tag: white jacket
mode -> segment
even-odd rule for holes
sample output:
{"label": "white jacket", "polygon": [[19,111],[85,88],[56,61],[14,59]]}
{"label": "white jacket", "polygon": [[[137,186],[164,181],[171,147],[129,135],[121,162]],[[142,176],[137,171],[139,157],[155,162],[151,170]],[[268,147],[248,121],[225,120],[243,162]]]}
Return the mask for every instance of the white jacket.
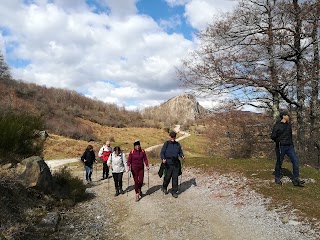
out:
{"label": "white jacket", "polygon": [[125,154],[121,153],[120,155],[116,155],[116,154],[114,151],[109,157],[107,163],[108,166],[112,166],[111,167],[113,173],[118,173],[127,171],[127,160],[125,156]]}

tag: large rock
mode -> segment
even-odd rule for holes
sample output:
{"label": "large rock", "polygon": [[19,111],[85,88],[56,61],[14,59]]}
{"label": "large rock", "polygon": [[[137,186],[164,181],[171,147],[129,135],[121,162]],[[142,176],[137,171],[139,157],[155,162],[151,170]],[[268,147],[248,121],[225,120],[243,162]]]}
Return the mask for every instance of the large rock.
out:
{"label": "large rock", "polygon": [[175,97],[174,97],[163,103],[159,106],[151,107],[144,109],[141,113],[145,116],[151,116],[155,119],[166,120],[170,115],[170,119],[174,120],[175,123],[181,124],[185,123],[190,120],[193,121],[206,115],[209,112],[199,104],[194,96],[189,94],[185,94]]}
{"label": "large rock", "polygon": [[25,187],[30,188],[35,188],[45,193],[52,193],[54,190],[54,183],[52,175],[48,166],[43,159],[37,156],[33,156],[26,159],[25,159],[18,164],[17,168],[17,172],[20,176],[21,182]]}

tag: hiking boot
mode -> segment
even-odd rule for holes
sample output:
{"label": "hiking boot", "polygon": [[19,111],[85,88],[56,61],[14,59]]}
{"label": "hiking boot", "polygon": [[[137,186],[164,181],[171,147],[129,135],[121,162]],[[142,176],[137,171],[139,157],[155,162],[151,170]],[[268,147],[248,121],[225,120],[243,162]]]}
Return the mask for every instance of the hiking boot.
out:
{"label": "hiking boot", "polygon": [[139,195],[140,194],[136,194],[135,197],[135,202],[138,202],[140,200]]}
{"label": "hiking boot", "polygon": [[282,183],[281,178],[277,178],[276,176],[275,181],[275,183],[281,185],[282,185]]}
{"label": "hiking boot", "polygon": [[302,185],[306,182],[303,180],[298,179],[300,178],[296,178],[292,180],[293,185],[296,186],[302,187],[305,185]]}
{"label": "hiking boot", "polygon": [[116,196],[118,196],[120,193],[118,189],[117,188],[115,195]]}
{"label": "hiking boot", "polygon": [[163,193],[167,195],[169,193],[167,189],[165,188],[162,189],[163,192],[165,192]]}
{"label": "hiking boot", "polygon": [[175,192],[173,194],[172,192],[172,196],[175,198],[178,198],[178,194]]}

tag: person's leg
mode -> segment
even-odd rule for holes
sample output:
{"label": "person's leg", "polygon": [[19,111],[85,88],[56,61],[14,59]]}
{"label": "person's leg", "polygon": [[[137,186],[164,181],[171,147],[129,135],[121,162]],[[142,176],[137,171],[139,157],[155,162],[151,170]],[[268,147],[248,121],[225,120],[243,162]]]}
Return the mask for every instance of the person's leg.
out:
{"label": "person's leg", "polygon": [[289,149],[288,148],[287,154],[291,161],[293,170],[293,174],[292,183],[296,186],[302,186],[305,182],[300,180],[299,177],[299,163],[298,158],[295,151],[293,144]]}
{"label": "person's leg", "polygon": [[168,185],[169,185],[172,174],[172,166],[174,165],[167,165],[166,168],[166,172],[164,177],[163,186],[163,190],[166,194],[168,193],[167,190]]}
{"label": "person's leg", "polygon": [[118,176],[118,180],[119,186],[118,184],[119,193],[123,194],[124,193],[123,188],[123,172],[122,172],[121,173],[120,172]]}
{"label": "person's leg", "polygon": [[102,175],[102,179],[104,179],[106,174],[107,174],[107,163],[105,162],[103,162],[103,168]]}
{"label": "person's leg", "polygon": [[298,178],[299,176],[299,164],[298,159],[296,153],[294,149],[294,148],[293,144],[292,147],[291,145],[289,149],[288,147],[287,154],[291,161],[293,169],[293,178]]}
{"label": "person's leg", "polygon": [[92,182],[92,178],[93,166],[91,166],[93,165],[89,166],[89,178],[90,182]]}
{"label": "person's leg", "polygon": [[109,168],[107,164],[107,162],[105,162],[106,168],[106,177],[108,180],[109,176]]}
{"label": "person's leg", "polygon": [[118,184],[118,173],[113,173],[112,172],[114,181],[115,189],[116,193],[115,196],[118,196],[119,195]]}
{"label": "person's leg", "polygon": [[86,179],[86,180],[87,185],[90,181],[89,176],[89,171],[90,171],[89,167],[85,165]]}
{"label": "person's leg", "polygon": [[284,158],[285,152],[285,150],[283,146],[276,146],[275,150],[276,154],[276,162],[274,171],[275,177],[275,181],[277,184],[281,184],[282,183],[280,179],[281,179],[281,171],[282,163]]}
{"label": "person's leg", "polygon": [[140,196],[142,196],[142,189],[144,178],[144,170],[142,167],[140,170],[139,168],[138,175],[138,188]]}
{"label": "person's leg", "polygon": [[173,166],[172,175],[172,191],[173,189],[172,193],[175,198],[178,191],[178,179],[179,167],[175,166]]}
{"label": "person's leg", "polygon": [[138,180],[139,182],[138,170],[134,168],[131,169],[134,181],[134,185],[135,193],[137,194],[139,191],[139,186],[138,182],[139,184]]}

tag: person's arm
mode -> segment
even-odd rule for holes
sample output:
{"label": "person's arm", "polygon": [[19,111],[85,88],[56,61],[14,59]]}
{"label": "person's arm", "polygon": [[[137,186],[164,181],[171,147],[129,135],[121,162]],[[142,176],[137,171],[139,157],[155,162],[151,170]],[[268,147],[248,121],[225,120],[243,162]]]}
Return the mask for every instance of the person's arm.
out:
{"label": "person's arm", "polygon": [[179,144],[179,151],[178,155],[184,160],[185,160],[185,157],[182,149],[180,143]]}
{"label": "person's arm", "polygon": [[132,163],[132,151],[130,151],[128,158],[127,165],[128,169],[132,169],[130,167]]}
{"label": "person's arm", "polygon": [[127,160],[124,153],[120,153],[122,154],[122,158],[123,164],[125,168],[125,171],[128,172],[128,165]]}
{"label": "person's arm", "polygon": [[104,147],[101,147],[98,153],[98,156],[101,158],[103,154]]}
{"label": "person's arm", "polygon": [[81,161],[85,162],[86,160],[86,150],[81,157]]}
{"label": "person's arm", "polygon": [[112,157],[113,153],[111,153],[108,158],[107,163],[108,167],[110,168],[112,163]]}
{"label": "person's arm", "polygon": [[167,140],[163,145],[163,146],[160,153],[160,157],[163,163],[166,163],[166,159],[165,156],[168,143]]}
{"label": "person's arm", "polygon": [[275,143],[278,137],[278,132],[279,130],[277,122],[273,127],[273,129],[271,134],[271,138]]}
{"label": "person's arm", "polygon": [[143,151],[144,155],[144,157],[143,157],[145,165],[147,170],[149,170],[149,165],[147,156],[145,151]]}

